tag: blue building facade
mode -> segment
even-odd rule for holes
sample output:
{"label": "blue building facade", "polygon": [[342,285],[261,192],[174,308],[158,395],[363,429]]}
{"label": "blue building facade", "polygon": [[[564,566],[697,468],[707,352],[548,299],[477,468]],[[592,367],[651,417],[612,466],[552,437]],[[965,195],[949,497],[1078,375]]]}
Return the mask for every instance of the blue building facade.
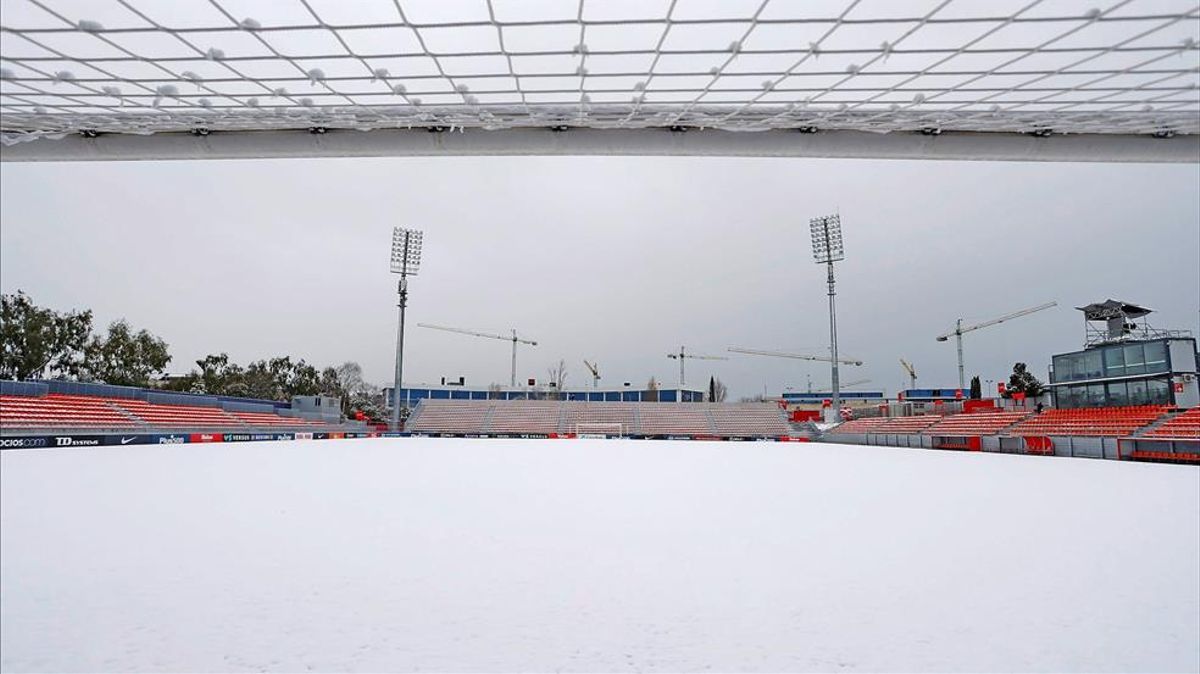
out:
{"label": "blue building facade", "polygon": [[[410,385],[401,389],[401,406],[412,408],[422,399],[451,400],[560,400],[590,402],[681,402],[704,402],[704,391],[691,389],[667,388],[655,390],[626,388],[616,389],[566,389],[559,391],[552,389],[535,388],[490,390],[460,386],[442,386],[436,385],[418,386]],[[389,408],[393,405],[393,389],[389,387],[384,389],[386,404]]]}

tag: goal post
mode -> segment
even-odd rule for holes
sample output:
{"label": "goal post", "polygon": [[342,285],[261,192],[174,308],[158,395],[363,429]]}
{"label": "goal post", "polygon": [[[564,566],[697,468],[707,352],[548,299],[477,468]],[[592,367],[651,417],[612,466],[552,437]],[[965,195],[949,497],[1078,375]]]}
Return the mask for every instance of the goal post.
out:
{"label": "goal post", "polygon": [[589,423],[577,423],[574,429],[575,435],[580,438],[616,438],[625,437],[626,433],[624,424],[618,423],[607,423],[591,422]]}

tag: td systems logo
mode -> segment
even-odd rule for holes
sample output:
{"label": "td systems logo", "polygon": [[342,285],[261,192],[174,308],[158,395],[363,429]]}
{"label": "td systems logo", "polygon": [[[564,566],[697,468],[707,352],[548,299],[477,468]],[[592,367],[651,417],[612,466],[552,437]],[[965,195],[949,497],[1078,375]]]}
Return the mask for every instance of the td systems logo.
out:
{"label": "td systems logo", "polygon": [[60,447],[79,446],[96,446],[100,445],[100,439],[89,439],[75,438],[68,436],[60,436],[55,438],[56,442],[56,446]]}

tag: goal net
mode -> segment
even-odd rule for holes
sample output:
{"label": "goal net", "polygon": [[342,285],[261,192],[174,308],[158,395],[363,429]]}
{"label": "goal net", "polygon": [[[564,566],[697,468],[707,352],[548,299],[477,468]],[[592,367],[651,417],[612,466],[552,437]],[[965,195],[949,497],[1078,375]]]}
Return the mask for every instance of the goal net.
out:
{"label": "goal net", "polygon": [[620,423],[578,423],[575,427],[575,433],[577,437],[584,438],[599,438],[624,437],[626,434],[624,425]]}
{"label": "goal net", "polygon": [[753,131],[978,132],[1021,134],[1130,134],[1163,136],[1200,133],[1200,48],[1196,36],[1200,16],[1191,2],[870,2],[835,0],[829,2],[621,3],[581,0],[572,12],[553,11],[546,3],[495,2],[455,3],[409,0],[371,4],[211,0],[181,9],[176,2],[6,1],[0,60],[0,141],[7,145],[74,134],[97,140],[91,146],[104,146],[105,136],[214,135],[242,131],[369,131],[373,130],[642,129]]}

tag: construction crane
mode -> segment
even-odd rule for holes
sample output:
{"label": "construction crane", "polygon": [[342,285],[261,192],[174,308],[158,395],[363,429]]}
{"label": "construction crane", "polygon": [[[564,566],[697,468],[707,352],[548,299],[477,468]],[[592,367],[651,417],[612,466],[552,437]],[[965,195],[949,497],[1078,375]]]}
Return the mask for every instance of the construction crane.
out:
{"label": "construction crane", "polygon": [[998,324],[1013,319],[1024,316],[1056,306],[1057,302],[1053,301],[1018,311],[993,319],[969,326],[962,326],[962,318],[957,319],[956,328],[952,331],[937,337],[936,341],[942,342],[947,341],[952,336],[956,338],[957,346],[959,389],[965,389],[965,382],[962,337],[964,333]]}
{"label": "construction crane", "polygon": [[591,372],[593,380],[593,388],[598,388],[598,384],[600,377],[598,370],[598,366],[584,359],[583,361],[588,370]]}
{"label": "construction crane", "polygon": [[916,387],[917,374],[913,365],[902,358],[898,360],[909,376],[910,384],[910,390],[915,389]]}
{"label": "construction crane", "polygon": [[681,346],[678,353],[667,354],[668,358],[679,360],[680,372],[680,376],[679,385],[681,390],[679,395],[681,402],[683,395],[682,389],[685,384],[685,369],[684,364],[686,359],[709,360],[730,360],[725,357],[692,354],[686,353],[686,347]]}
{"label": "construction crane", "polygon": [[[735,353],[766,356],[814,361],[831,362],[832,358],[825,356],[818,356],[774,351],[742,348],[738,347],[731,347],[726,350]],[[862,361],[855,359],[843,359],[839,358],[838,362],[842,364],[858,366],[864,365]]]}
{"label": "construction crane", "polygon": [[[849,388],[860,385],[869,383],[873,380],[869,379],[858,379],[860,380],[849,381],[851,382],[840,383],[840,388]],[[832,386],[826,386],[822,391],[828,391]],[[810,382],[809,388],[809,392],[812,392]]]}
{"label": "construction crane", "polygon": [[418,327],[426,328],[480,337],[512,342],[512,351],[510,385],[515,388],[516,382],[517,347],[519,343],[537,347],[536,341],[519,337],[516,330],[512,329],[510,336],[486,333],[463,329],[429,324],[419,323]]}

